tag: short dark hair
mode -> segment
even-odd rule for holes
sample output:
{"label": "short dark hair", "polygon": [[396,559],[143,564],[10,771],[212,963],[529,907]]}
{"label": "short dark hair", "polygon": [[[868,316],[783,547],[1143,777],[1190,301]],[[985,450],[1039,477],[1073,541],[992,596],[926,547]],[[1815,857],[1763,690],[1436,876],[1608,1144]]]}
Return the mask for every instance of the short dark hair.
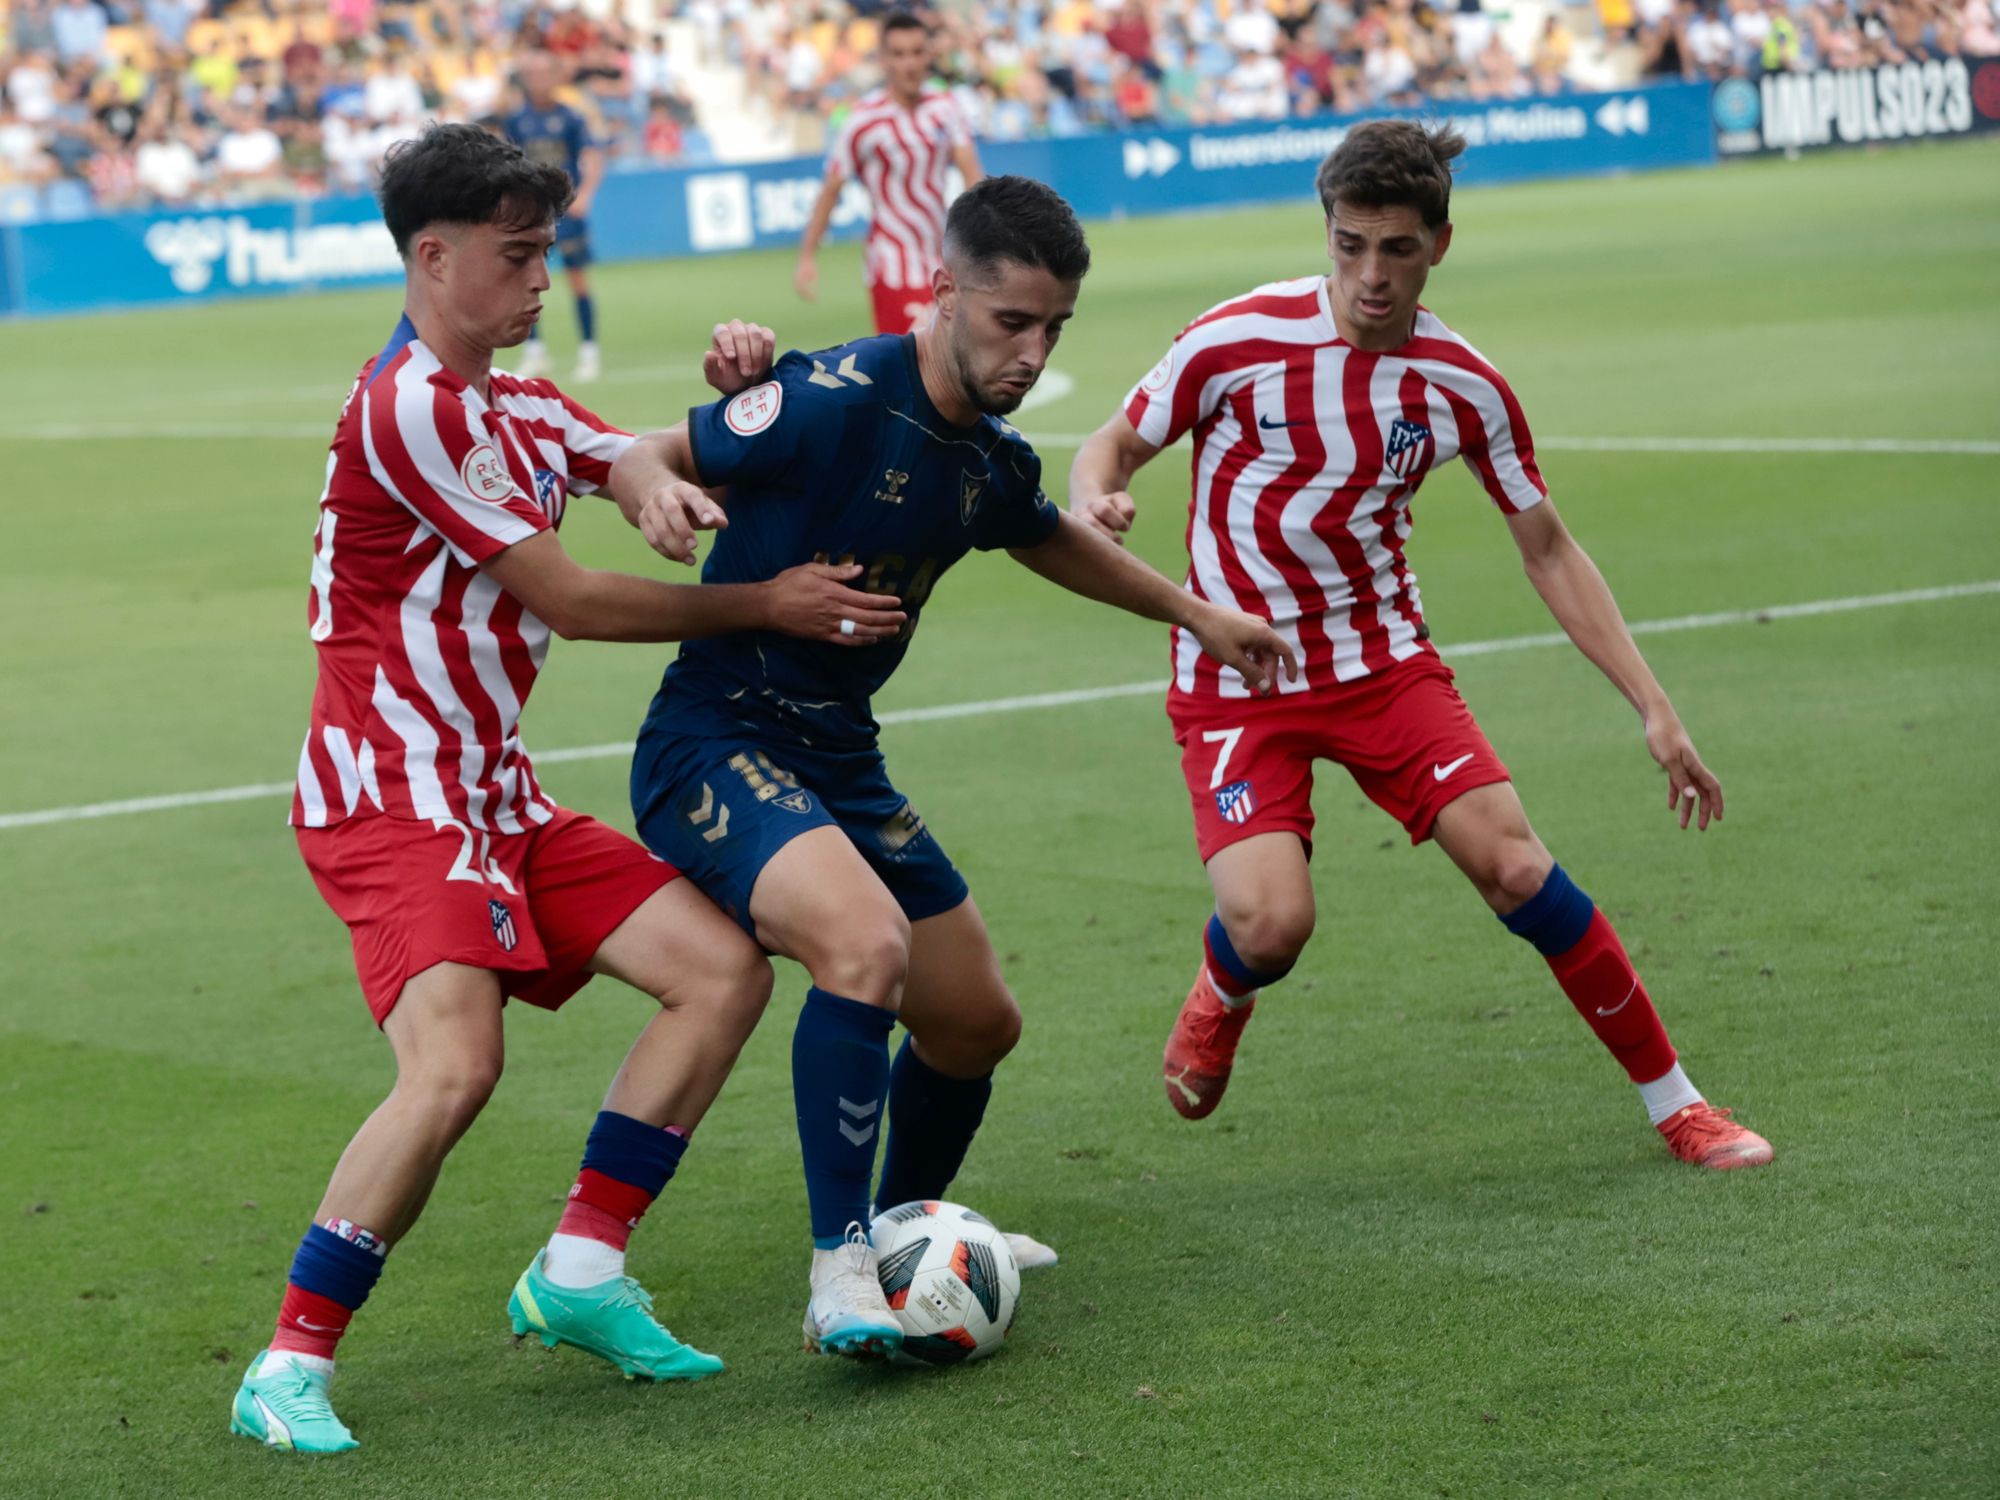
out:
{"label": "short dark hair", "polygon": [[432,223],[480,224],[495,223],[506,229],[536,228],[557,222],[567,210],[575,190],[561,166],[533,161],[514,143],[474,124],[431,124],[416,138],[397,143],[386,155],[378,195],[383,215],[399,253],[406,257],[413,237]]}
{"label": "short dark hair", "polygon": [[1090,253],[1082,227],[1068,203],[1048,185],[1023,176],[1003,175],[984,178],[955,199],[947,216],[944,243],[946,261],[959,260],[983,274],[1002,259],[1045,270],[1062,282],[1080,281],[1090,268]]}
{"label": "short dark hair", "polygon": [[1353,127],[1320,166],[1315,180],[1319,196],[1329,221],[1338,202],[1374,207],[1415,206],[1427,227],[1436,228],[1448,221],[1454,160],[1466,149],[1466,138],[1450,125],[1428,126],[1408,120],[1374,120]]}
{"label": "short dark hair", "polygon": [[928,23],[912,11],[904,9],[897,9],[886,16],[881,24],[880,31],[881,38],[885,41],[891,33],[900,30],[918,30],[928,35],[931,29]]}

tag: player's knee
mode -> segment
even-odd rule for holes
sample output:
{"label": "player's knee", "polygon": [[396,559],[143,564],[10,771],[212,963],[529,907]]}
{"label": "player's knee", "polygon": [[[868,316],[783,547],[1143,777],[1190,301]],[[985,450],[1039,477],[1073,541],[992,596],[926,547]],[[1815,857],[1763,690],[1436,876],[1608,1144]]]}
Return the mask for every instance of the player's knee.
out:
{"label": "player's knee", "polygon": [[1509,838],[1498,845],[1480,872],[1478,882],[1483,896],[1494,909],[1503,913],[1515,910],[1530,900],[1541,890],[1553,866],[1553,858],[1537,838],[1530,835],[1524,838]]}
{"label": "player's knee", "polygon": [[909,964],[911,925],[900,910],[891,906],[884,911],[847,922],[820,962],[810,965],[815,983],[821,988],[867,1004],[892,1005],[899,1000]]}
{"label": "player's knee", "polygon": [[455,1138],[471,1125],[490,1098],[502,1073],[502,1057],[497,1051],[452,1059],[423,1069],[414,1076],[399,1077],[397,1091],[412,1095],[427,1116],[441,1124]]}
{"label": "player's knee", "polygon": [[1315,930],[1316,914],[1309,893],[1305,897],[1278,898],[1261,902],[1251,909],[1224,916],[1224,926],[1239,957],[1249,969],[1265,973],[1280,973],[1294,966]]}
{"label": "player's knee", "polygon": [[1023,1022],[1020,1008],[1010,993],[1002,985],[973,1021],[968,1039],[988,1069],[996,1066],[1010,1054],[1020,1040]]}

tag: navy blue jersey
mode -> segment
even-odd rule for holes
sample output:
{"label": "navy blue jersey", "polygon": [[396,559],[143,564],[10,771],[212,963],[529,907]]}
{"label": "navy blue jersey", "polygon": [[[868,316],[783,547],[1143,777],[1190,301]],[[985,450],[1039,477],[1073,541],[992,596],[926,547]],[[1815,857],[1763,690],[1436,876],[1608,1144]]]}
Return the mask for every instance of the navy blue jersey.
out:
{"label": "navy blue jersey", "polygon": [[553,103],[545,109],[526,107],[510,112],[503,117],[502,124],[506,136],[521,147],[532,160],[559,166],[566,172],[573,184],[581,182],[581,153],[593,144],[585,118],[567,104]]}
{"label": "navy blue jersey", "polygon": [[684,714],[698,703],[717,716],[816,745],[856,744],[874,739],[869,700],[900,663],[937,579],[970,550],[1033,547],[1053,535],[1061,516],[1040,490],[1041,460],[1013,427],[988,415],[969,427],[954,427],[940,415],[922,388],[913,335],[870,337],[813,355],[787,353],[769,382],[691,412],[688,433],[702,484],[730,487],[727,528],[718,535],[703,570],[704,583],[759,582],[806,561],[858,562],[867,569],[857,587],[898,596],[909,618],[898,638],[856,649],[765,633],[747,633],[685,642],[666,675],[655,715],[671,693],[670,724],[686,729]]}

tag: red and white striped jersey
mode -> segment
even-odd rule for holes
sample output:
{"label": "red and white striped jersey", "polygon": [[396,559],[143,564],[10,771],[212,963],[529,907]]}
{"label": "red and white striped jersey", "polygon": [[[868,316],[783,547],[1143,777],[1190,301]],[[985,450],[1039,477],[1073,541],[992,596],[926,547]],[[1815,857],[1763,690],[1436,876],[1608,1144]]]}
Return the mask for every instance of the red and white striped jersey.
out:
{"label": "red and white striped jersey", "polygon": [[926,93],[913,109],[901,106],[885,88],[861,97],[846,120],[827,159],[829,175],[860,180],[873,203],[866,258],[869,285],[893,288],[928,287],[941,260],[943,233],[948,201],[947,172],[953,150],[972,141],[968,122],[956,101],[947,93]]}
{"label": "red and white striped jersey", "polygon": [[328,459],[313,556],[308,618],[317,657],[317,683],[289,821],[295,826],[320,827],[379,812],[420,819],[449,819],[486,832],[511,834],[550,820],[555,806],[539,787],[518,734],[519,714],[547,654],[549,628],[477,566],[513,545],[560,523],[567,497],[595,492],[633,439],[562,395],[553,383],[492,371],[487,399],[442,365],[405,318],[382,353],[363,366],[343,408]]}
{"label": "red and white striped jersey", "polygon": [[[1351,681],[1430,650],[1417,582],[1405,559],[1415,493],[1432,467],[1462,455],[1504,514],[1524,510],[1546,497],[1524,415],[1505,381],[1472,347],[1426,310],[1419,309],[1412,338],[1391,353],[1364,352],[1345,343],[1335,327],[1323,276],[1262,286],[1195,319],[1126,399],[1125,414],[1143,440],[1161,448],[1194,433],[1187,585],[1198,596],[1268,618],[1295,649],[1303,675],[1279,684],[1289,694]],[[1177,628],[1173,638],[1174,692],[1201,698],[1248,697],[1241,675],[1206,656],[1192,637]]]}

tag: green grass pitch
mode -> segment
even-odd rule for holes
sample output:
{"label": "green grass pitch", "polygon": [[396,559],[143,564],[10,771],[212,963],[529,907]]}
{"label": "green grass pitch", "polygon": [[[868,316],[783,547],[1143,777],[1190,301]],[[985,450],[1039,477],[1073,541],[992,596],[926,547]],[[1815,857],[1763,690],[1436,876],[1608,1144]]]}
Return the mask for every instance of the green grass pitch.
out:
{"label": "green grass pitch", "polygon": [[[1722,828],[1679,835],[1625,704],[1567,648],[1465,655],[1459,682],[1512,768],[1540,833],[1621,924],[1697,1083],[1776,1142],[1772,1170],[1712,1177],[1669,1162],[1626,1084],[1546,976],[1432,849],[1416,851],[1335,772],[1321,778],[1316,942],[1249,1032],[1228,1104],[1202,1127],[1172,1116],[1157,1081],[1158,1049],[1195,966],[1206,895],[1161,705],[1149,695],[890,728],[890,766],[971,878],[1029,1021],[956,1195],[1059,1246],[1062,1267],[1030,1277],[1009,1349],[947,1374],[856,1368],[799,1353],[805,1225],[785,1057],[803,975],[784,965],[771,1013],[633,1254],[673,1328],[731,1361],[726,1376],[688,1389],[631,1386],[584,1356],[512,1347],[502,1309],[512,1279],[552,1224],[598,1098],[646,1003],[601,981],[561,1016],[514,1013],[508,1074],[346,1345],[337,1396],[364,1449],[321,1463],[262,1452],[223,1431],[236,1378],[266,1338],[292,1247],[338,1150],[390,1081],[390,1058],[357,997],[344,934],[307,882],[275,797],[0,830],[0,1492],[44,1496],[1968,1496],[2000,1493],[1995,743],[2000,743],[2000,598],[1989,595],[1649,636],[1643,644],[1729,794]],[[1426,299],[1508,372],[1540,437],[1553,493],[1636,621],[2000,579],[2000,459],[1989,453],[1593,452],[1558,438],[2000,439],[2000,149],[1964,145],[1461,194],[1457,243]],[[1,327],[0,815],[288,778],[310,698],[305,575],[325,438],[350,376],[395,320],[393,290]],[[1092,227],[1098,264],[1057,362],[1076,390],[1021,420],[1051,439],[1093,428],[1184,320],[1230,293],[1323,264],[1318,223],[1298,208]],[[1002,558],[972,558],[945,583],[884,710],[1142,681],[1165,670],[1163,632],[1063,597]],[[759,317],[805,348],[854,335],[864,316],[851,248],[834,257],[819,306],[793,301],[782,255],[601,270],[608,379],[591,398],[626,424],[666,423],[698,397],[697,353],[718,313]],[[1487,501],[1458,467],[1425,491],[1412,554],[1440,641],[1498,640],[1550,628]],[[558,643],[526,724],[542,750],[628,740],[663,664],[661,650]],[[1145,475],[1138,546],[1178,573],[1186,455]],[[561,800],[627,824],[622,760],[546,763]],[[594,563],[661,567],[605,506],[578,505],[564,536]],[[1050,489],[1060,495],[1071,450],[1048,443]],[[559,288],[548,325],[561,354],[571,317]]]}

